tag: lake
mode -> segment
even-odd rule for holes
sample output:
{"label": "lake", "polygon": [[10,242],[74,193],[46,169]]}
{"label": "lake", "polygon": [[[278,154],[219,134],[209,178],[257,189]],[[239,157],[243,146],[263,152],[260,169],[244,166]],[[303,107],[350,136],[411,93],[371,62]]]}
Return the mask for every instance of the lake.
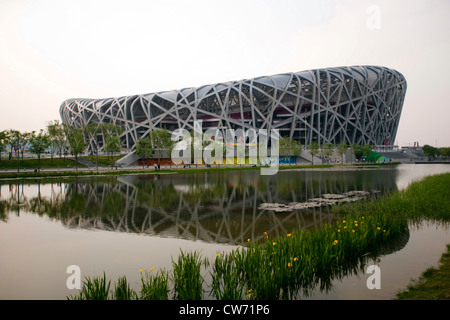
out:
{"label": "lake", "polygon": [[[77,290],[69,290],[66,285],[68,265],[79,265],[83,277],[101,276],[104,272],[113,282],[124,274],[136,290],[140,284],[140,269],[171,269],[172,258],[176,259],[181,250],[187,252],[196,250],[212,261],[217,253],[228,252],[240,245],[245,246],[248,240],[257,241],[264,238],[266,232],[272,237],[288,233],[294,229],[318,228],[325,223],[331,224],[337,219],[326,206],[310,205],[314,202],[341,196],[357,191],[368,197],[376,197],[395,190],[404,188],[411,182],[432,174],[450,172],[450,164],[404,164],[393,166],[378,166],[319,169],[286,169],[273,176],[261,176],[259,170],[216,171],[208,172],[71,178],[54,180],[38,179],[21,180],[0,184],[0,299],[64,299],[68,296],[77,294]],[[366,285],[367,273],[335,281],[331,292],[318,292],[302,299],[390,299],[430,266],[436,266],[450,239],[448,228],[432,224],[410,228],[409,238],[392,252],[382,256],[377,263],[381,271],[381,289],[369,290]],[[277,204],[284,210],[266,210],[264,204]],[[306,205],[306,209],[299,209],[298,205]]]}

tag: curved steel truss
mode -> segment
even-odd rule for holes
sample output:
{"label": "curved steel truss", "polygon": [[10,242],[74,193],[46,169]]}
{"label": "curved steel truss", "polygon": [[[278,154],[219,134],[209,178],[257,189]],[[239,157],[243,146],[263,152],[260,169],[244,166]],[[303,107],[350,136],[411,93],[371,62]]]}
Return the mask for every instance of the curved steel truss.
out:
{"label": "curved steel truss", "polygon": [[[329,142],[337,144],[343,141],[349,144],[355,143],[359,144],[392,145],[395,139],[407,86],[405,78],[398,71],[378,66],[351,66],[311,70],[201,86],[201,87],[105,99],[70,99],[63,102],[60,108],[60,112],[63,123],[80,127],[93,122],[114,123],[123,127],[124,131],[122,135],[123,147],[133,149],[138,139],[149,134],[153,129],[164,128],[170,131],[177,129],[194,130],[194,121],[201,120],[205,129],[216,128],[223,131],[227,129],[279,129],[280,135],[290,137],[306,145],[315,140],[320,144]],[[93,140],[88,144],[93,147]]]}

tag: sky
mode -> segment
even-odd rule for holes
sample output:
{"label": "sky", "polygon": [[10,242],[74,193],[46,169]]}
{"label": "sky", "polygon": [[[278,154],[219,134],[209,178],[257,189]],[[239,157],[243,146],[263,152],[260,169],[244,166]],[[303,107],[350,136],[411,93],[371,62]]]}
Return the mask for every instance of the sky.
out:
{"label": "sky", "polygon": [[162,1],[68,0],[0,0],[0,131],[12,129],[28,132],[45,128],[49,121],[60,120],[59,107],[64,100],[72,98],[104,98],[157,92],[275,74],[321,68],[360,65],[377,65],[395,69],[405,76],[408,87],[395,143],[401,146],[415,145],[450,146],[450,117],[448,93],[450,89],[450,0],[313,0],[166,0]]}

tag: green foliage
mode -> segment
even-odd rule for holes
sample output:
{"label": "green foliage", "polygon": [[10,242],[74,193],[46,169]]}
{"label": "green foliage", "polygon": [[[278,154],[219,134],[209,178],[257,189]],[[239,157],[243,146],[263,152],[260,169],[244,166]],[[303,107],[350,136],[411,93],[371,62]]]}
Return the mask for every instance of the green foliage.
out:
{"label": "green foliage", "polygon": [[316,141],[312,141],[308,146],[308,149],[311,155],[311,163],[313,166],[314,162],[314,157],[319,151],[319,146],[317,142]]}
{"label": "green foliage", "polygon": [[174,143],[171,139],[171,134],[165,129],[157,129],[150,132],[150,138],[151,140],[153,145],[158,152],[158,158],[161,159],[162,155],[162,151],[167,148],[172,147],[173,143]]}
{"label": "green foliage", "polygon": [[73,126],[65,126],[65,131],[70,148],[76,159],[76,162],[78,162],[78,155],[85,150],[86,146],[86,143],[85,143],[83,130],[75,127]]}
{"label": "green foliage", "polygon": [[202,267],[208,264],[207,260],[203,260],[197,252],[187,253],[186,255],[182,250],[177,261],[172,261],[173,271],[173,280],[176,300],[200,300],[203,296],[203,284],[204,280],[201,271]]}
{"label": "green foliage", "polygon": [[152,157],[155,151],[153,148],[151,139],[148,135],[144,138],[140,138],[137,143],[135,153],[141,157],[144,158],[148,158]]}
{"label": "green foliage", "polygon": [[447,252],[442,255],[441,261],[441,265],[438,269],[431,267],[426,270],[419,279],[415,280],[412,284],[408,286],[407,290],[397,293],[397,300],[449,300],[450,296],[450,245],[447,245]]}
{"label": "green foliage", "polygon": [[443,148],[439,148],[439,154],[444,157],[450,157],[450,147],[441,147]]}
{"label": "green foliage", "polygon": [[168,300],[169,296],[168,297],[169,290],[168,286],[169,282],[169,276],[167,272],[163,270],[159,270],[156,274],[154,270],[146,271],[141,277],[141,281],[140,300]]}
{"label": "green foliage", "polygon": [[59,120],[54,120],[56,121],[50,121],[47,125],[47,133],[50,141],[51,149],[51,155],[52,159],[55,152],[59,152],[61,158],[61,156],[64,152],[66,142],[66,138],[63,125],[61,124]]}
{"label": "green foliage", "polygon": [[0,161],[2,160],[1,155],[2,152],[5,151],[6,147],[8,143],[8,135],[7,131],[3,130],[4,131],[0,131]]}
{"label": "green foliage", "polygon": [[321,153],[322,151],[322,156],[328,159],[329,161],[329,157],[333,154],[334,148],[334,144],[330,143],[324,143],[322,147]]}
{"label": "green foliage", "polygon": [[302,147],[300,143],[300,142],[288,137],[281,137],[279,140],[279,151],[280,155],[285,157],[287,158],[290,156],[298,156],[300,155],[302,151]]}
{"label": "green foliage", "polygon": [[127,280],[125,276],[121,277],[119,277],[119,278],[115,284],[115,290],[114,288],[113,298],[116,300],[136,300],[137,298],[137,294],[134,290],[130,288],[130,285]]}
{"label": "green foliage", "polygon": [[81,291],[78,296],[74,297],[70,297],[69,299],[80,300],[108,300],[110,293],[110,281],[107,282],[105,272],[102,278],[96,277],[92,279],[88,277],[83,282],[82,286]]}
{"label": "green foliage", "polygon": [[429,145],[424,145],[422,148],[425,155],[429,157],[434,158],[438,156],[439,154],[439,149]]}
{"label": "green foliage", "polygon": [[42,130],[37,134],[33,131],[31,134],[29,138],[30,147],[30,151],[38,156],[38,170],[40,170],[40,160],[41,154],[45,152],[46,150],[50,145],[50,137]]}
{"label": "green foliage", "polygon": [[344,157],[343,159],[345,153],[347,152],[348,146],[344,141],[341,141],[337,147],[336,149],[337,153],[341,158],[341,162],[343,165],[344,161]]}

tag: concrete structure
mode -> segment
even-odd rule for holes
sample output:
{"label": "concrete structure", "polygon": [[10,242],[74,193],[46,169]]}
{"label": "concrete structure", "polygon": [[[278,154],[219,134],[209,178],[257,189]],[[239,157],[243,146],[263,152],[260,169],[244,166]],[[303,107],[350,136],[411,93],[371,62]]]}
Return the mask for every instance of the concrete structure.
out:
{"label": "concrete structure", "polygon": [[[63,123],[80,127],[92,122],[113,123],[124,128],[122,136],[123,147],[133,151],[138,140],[158,128],[164,128],[170,131],[177,129],[193,130],[194,121],[201,120],[203,129],[217,128],[218,130],[235,129],[279,129],[280,135],[290,137],[306,145],[315,140],[321,145],[330,142],[336,145],[343,141],[347,143],[382,145],[390,145],[394,144],[407,86],[406,80],[399,72],[385,67],[375,66],[352,66],[310,70],[255,78],[162,92],[103,99],[70,99],[63,102],[60,108],[60,112]],[[92,151],[95,146],[95,141],[90,140],[88,146]],[[102,146],[101,137],[98,137],[100,146]]]}

